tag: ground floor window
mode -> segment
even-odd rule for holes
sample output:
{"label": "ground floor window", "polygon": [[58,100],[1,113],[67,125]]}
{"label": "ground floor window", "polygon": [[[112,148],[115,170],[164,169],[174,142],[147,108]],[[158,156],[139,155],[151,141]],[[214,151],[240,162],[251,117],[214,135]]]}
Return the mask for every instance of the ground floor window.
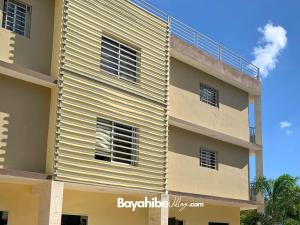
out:
{"label": "ground floor window", "polygon": [[184,221],[182,220],[180,220],[174,217],[170,218],[169,217],[168,224],[169,225],[184,225]]}
{"label": "ground floor window", "polygon": [[0,225],[7,225],[8,223],[8,212],[6,211],[0,211]]}
{"label": "ground floor window", "polygon": [[88,225],[88,218],[87,216],[73,215],[62,215],[62,220],[61,225]]}

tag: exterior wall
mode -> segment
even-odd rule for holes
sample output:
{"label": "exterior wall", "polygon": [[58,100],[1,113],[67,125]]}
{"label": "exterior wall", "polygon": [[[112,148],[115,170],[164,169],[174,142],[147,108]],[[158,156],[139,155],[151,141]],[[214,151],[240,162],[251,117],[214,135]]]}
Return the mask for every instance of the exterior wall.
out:
{"label": "exterior wall", "polygon": [[54,0],[23,0],[21,1],[33,7],[32,8],[30,36],[29,38],[21,36],[3,28],[2,29],[2,24],[3,10],[4,0],[0,0],[0,44],[1,42],[0,60],[10,63],[14,63],[21,66],[46,74],[50,74],[50,71],[52,48],[53,20],[54,16]]}
{"label": "exterior wall", "polygon": [[32,195],[32,186],[28,185],[15,184],[1,183],[0,188],[0,210],[8,211],[9,215],[8,220],[8,225],[37,225],[38,217],[38,208],[39,200],[37,195]]}
{"label": "exterior wall", "polygon": [[[183,220],[185,225],[208,225],[209,222],[223,223],[227,223],[231,225],[240,225],[240,209],[238,208],[224,206],[220,206],[205,204],[206,205],[202,208],[187,208],[182,211],[183,212],[178,211],[178,208],[170,208],[169,213],[169,217],[175,217],[179,219],[179,220]],[[192,202],[196,202],[198,201],[194,201]]]}
{"label": "exterior wall", "polygon": [[[67,32],[63,33],[61,58],[62,66],[60,67],[58,113],[57,129],[59,133],[57,137],[59,141],[56,145],[57,162],[54,166],[57,180],[97,184],[105,184],[163,192],[165,187],[167,124],[167,94],[168,72],[168,28],[166,23],[123,0],[111,1],[88,1],[70,0],[67,7],[63,8],[66,21],[64,28]],[[123,165],[99,160],[95,160],[96,124],[97,117],[122,123],[137,128],[138,132],[138,166]],[[117,78],[100,70],[101,48],[101,35],[109,36],[129,45],[134,46],[140,51],[141,65],[137,83],[131,83]],[[60,7],[56,7],[58,11],[56,14],[60,15]],[[60,25],[54,29],[61,29]]]}
{"label": "exterior wall", "polygon": [[[211,76],[203,72],[173,58],[171,59],[170,82],[170,116],[175,117],[202,126],[248,141],[249,141],[248,110],[248,94],[245,92]],[[207,104],[200,101],[200,82],[216,89],[219,91],[219,108]]]}
{"label": "exterior wall", "polygon": [[89,192],[78,191],[70,190],[65,190],[64,195],[63,214],[88,216],[88,225],[97,225],[101,224],[110,225],[120,224],[127,225],[144,225],[148,224],[148,209],[136,209],[136,211],[132,212],[131,209],[121,208],[117,208],[117,197],[123,197],[125,200],[134,201],[142,200],[143,198],[109,194],[105,194]]}
{"label": "exterior wall", "polygon": [[[183,192],[236,199],[249,200],[248,183],[249,151],[233,145],[222,142],[194,133],[178,128],[171,126],[170,129],[169,146],[168,180],[169,186],[169,190]],[[218,170],[214,170],[202,167],[200,167],[199,153],[200,147],[204,147],[210,150],[217,152],[218,163]]]}
{"label": "exterior wall", "polygon": [[0,74],[0,168],[12,169],[37,172],[45,172],[47,138],[48,121],[50,96],[50,89],[16,79],[7,77]]}

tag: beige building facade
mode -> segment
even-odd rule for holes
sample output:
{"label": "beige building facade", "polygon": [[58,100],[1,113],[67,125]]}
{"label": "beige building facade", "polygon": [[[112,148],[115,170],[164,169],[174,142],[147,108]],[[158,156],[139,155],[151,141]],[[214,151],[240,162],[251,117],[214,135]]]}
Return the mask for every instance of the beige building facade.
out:
{"label": "beige building facade", "polygon": [[[261,116],[261,87],[258,68],[213,42],[204,36],[145,2],[138,0],[0,0],[0,210],[0,224],[11,225],[130,225],[240,225],[240,211],[246,209],[261,208],[262,203],[259,198],[253,199],[250,188],[250,157],[255,157],[256,177],[263,176]],[[118,201],[140,202],[146,199],[170,203],[167,207],[118,207]]]}

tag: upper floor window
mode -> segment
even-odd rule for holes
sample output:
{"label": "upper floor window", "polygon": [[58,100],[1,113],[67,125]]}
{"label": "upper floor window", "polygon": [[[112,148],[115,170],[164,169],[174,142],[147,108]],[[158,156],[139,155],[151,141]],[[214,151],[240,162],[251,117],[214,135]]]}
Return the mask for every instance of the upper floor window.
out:
{"label": "upper floor window", "polygon": [[136,135],[137,133],[135,128],[130,126],[99,118],[97,118],[96,133],[96,148],[95,159],[114,162],[122,163],[131,165],[135,165],[136,159],[136,153],[137,149],[136,144]]}
{"label": "upper floor window", "polygon": [[112,39],[102,36],[101,59],[101,68],[105,71],[115,75],[120,78],[132,82],[137,82],[137,50],[134,49],[124,44]]}
{"label": "upper floor window", "polygon": [[0,225],[7,225],[8,223],[8,212],[6,211],[0,211]]}
{"label": "upper floor window", "polygon": [[206,149],[201,148],[200,151],[200,166],[212,169],[217,169],[217,153],[213,151],[210,151]]}
{"label": "upper floor window", "polygon": [[30,27],[31,7],[25,4],[15,0],[4,0],[3,18],[2,27],[14,32],[23,36],[29,37],[30,29]]}
{"label": "upper floor window", "polygon": [[201,101],[216,107],[219,107],[219,95],[217,90],[201,83],[200,84],[200,99]]}

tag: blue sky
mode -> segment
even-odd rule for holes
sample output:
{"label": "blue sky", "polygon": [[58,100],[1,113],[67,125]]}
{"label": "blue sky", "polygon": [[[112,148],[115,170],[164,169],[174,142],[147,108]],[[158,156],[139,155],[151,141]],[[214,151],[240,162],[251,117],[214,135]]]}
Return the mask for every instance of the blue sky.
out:
{"label": "blue sky", "polygon": [[[262,34],[258,30],[259,27],[263,28],[268,23],[272,22],[274,26],[280,26],[287,31],[287,43],[285,48],[281,51],[276,64],[276,68],[270,71],[267,77],[262,79],[263,85],[263,133],[264,155],[264,167],[265,175],[270,178],[276,177],[284,173],[288,173],[294,176],[300,176],[300,83],[300,73],[297,67],[300,63],[300,15],[299,11],[300,7],[300,1],[294,0],[285,1],[263,0],[228,0],[224,1],[220,0],[145,0],[154,5],[178,19],[189,25],[239,54],[250,61],[254,60],[253,49],[259,44],[258,41],[262,38]],[[289,122],[282,125],[286,128],[281,128],[280,122]]]}

